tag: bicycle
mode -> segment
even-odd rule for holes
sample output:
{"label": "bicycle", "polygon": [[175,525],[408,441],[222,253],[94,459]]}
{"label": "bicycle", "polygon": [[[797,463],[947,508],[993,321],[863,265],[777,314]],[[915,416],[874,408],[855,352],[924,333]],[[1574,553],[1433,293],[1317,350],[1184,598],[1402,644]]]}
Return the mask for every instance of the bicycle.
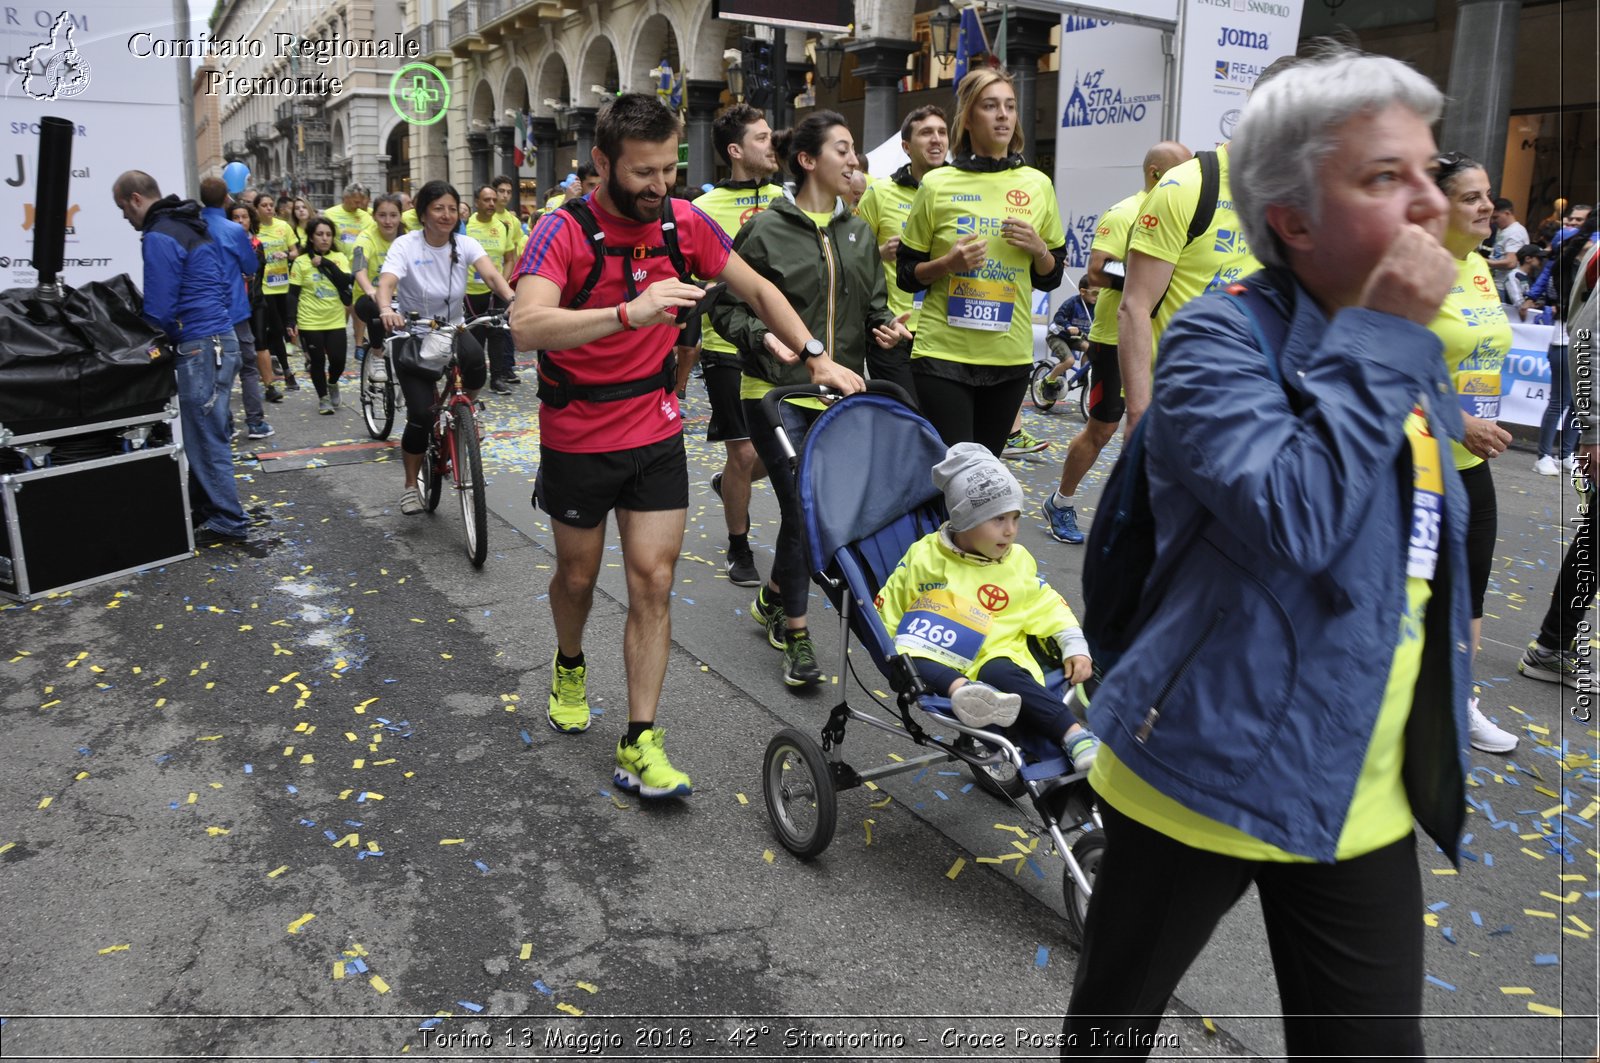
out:
{"label": "bicycle", "polygon": [[[415,326],[425,323],[428,331],[450,337],[450,355],[435,391],[435,401],[430,412],[430,434],[423,465],[425,506],[431,515],[441,500],[445,478],[449,476],[456,490],[466,534],[466,555],[473,566],[481,568],[486,561],[488,545],[487,508],[477,415],[481,405],[462,390],[459,367],[458,348],[462,333],[483,326],[509,328],[505,312],[479,316],[456,326],[436,320],[422,322],[415,312],[407,314],[407,327],[388,340],[388,344],[401,337],[420,336]],[[394,355],[386,353],[386,359],[392,363]]]}
{"label": "bicycle", "polygon": [[385,346],[369,346],[365,357],[360,362],[360,399],[364,422],[370,437],[376,440],[386,440],[391,432],[395,414],[397,385],[394,379],[393,368]]}
{"label": "bicycle", "polygon": [[[1043,359],[1035,363],[1029,383],[1028,395],[1033,406],[1041,412],[1049,412],[1059,400],[1074,390],[1078,391],[1079,417],[1087,423],[1089,402],[1087,343],[1074,338],[1065,342],[1056,337],[1050,337],[1046,344],[1046,353]],[[1056,380],[1061,390],[1046,389],[1047,376],[1064,360],[1057,346],[1059,342],[1078,355],[1073,369]]]}

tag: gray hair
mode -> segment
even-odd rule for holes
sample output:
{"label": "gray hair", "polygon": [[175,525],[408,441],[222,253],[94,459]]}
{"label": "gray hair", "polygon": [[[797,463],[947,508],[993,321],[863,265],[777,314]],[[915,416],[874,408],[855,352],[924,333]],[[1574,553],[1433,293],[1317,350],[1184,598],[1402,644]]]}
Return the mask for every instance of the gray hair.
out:
{"label": "gray hair", "polygon": [[1320,167],[1337,146],[1337,129],[1354,116],[1377,113],[1393,105],[1404,106],[1430,125],[1440,116],[1445,98],[1432,81],[1408,65],[1392,58],[1364,53],[1334,44],[1256,83],[1230,148],[1231,190],[1241,224],[1254,256],[1266,266],[1288,267],[1285,249],[1265,218],[1270,205],[1290,206],[1307,212],[1314,220],[1321,211]]}
{"label": "gray hair", "polygon": [[370,194],[367,186],[359,182],[352,182],[346,185],[343,191],[343,196],[351,196],[353,195],[366,196]]}

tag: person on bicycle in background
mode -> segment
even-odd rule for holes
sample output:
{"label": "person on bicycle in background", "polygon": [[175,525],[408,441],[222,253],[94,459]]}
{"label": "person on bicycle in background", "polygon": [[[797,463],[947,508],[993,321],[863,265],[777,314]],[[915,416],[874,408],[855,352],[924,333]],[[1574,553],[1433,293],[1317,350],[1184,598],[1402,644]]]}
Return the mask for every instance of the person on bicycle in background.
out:
{"label": "person on bicycle in background", "polygon": [[860,376],[836,364],[779,292],[731,251],[729,238],[709,217],[685,200],[669,197],[676,178],[681,123],[652,93],[619,95],[599,116],[591,157],[601,179],[597,189],[540,218],[513,278],[524,297],[513,306],[513,334],[518,350],[539,350],[541,456],[534,499],[551,517],[557,561],[549,596],[558,639],[547,716],[554,730],[577,734],[590,726],[583,634],[605,545],[607,513],[616,510],[629,596],[624,642],[629,727],[616,749],[614,785],[649,798],[686,795],[693,790],[689,777],[669,764],[655,720],[671,642],[669,600],[688,507],[688,473],[672,352],[679,337],[678,318],[695,309],[703,293],[688,277],[719,278],[772,329],[767,347],[786,362],[802,357],[813,381],[850,393],[862,389]]}
{"label": "person on bicycle in background", "polygon": [[[460,197],[453,185],[438,180],[426,183],[416,194],[415,205],[423,228],[397,236],[386,255],[378,286],[379,321],[391,334],[405,325],[408,312],[454,324],[462,322],[468,268],[475,268],[496,294],[509,302],[515,296],[491,257],[475,239],[458,233]],[[406,402],[407,420],[401,441],[405,486],[399,502],[404,515],[420,514],[425,508],[417,483],[428,441],[431,411],[435,400],[434,382],[421,374],[396,366],[396,378]],[[457,345],[463,389],[473,399],[486,381],[485,355],[480,345],[465,343]]]}

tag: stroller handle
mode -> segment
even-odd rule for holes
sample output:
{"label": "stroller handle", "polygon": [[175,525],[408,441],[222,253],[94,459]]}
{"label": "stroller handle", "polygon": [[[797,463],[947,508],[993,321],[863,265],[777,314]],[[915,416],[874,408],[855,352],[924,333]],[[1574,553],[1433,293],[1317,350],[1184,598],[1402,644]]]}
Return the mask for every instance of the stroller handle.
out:
{"label": "stroller handle", "polygon": [[[842,393],[822,385],[812,384],[803,384],[773,387],[761,400],[760,407],[768,428],[775,433],[779,447],[792,464],[796,458],[796,451],[783,425],[781,417],[781,403],[787,399],[796,397],[841,398]],[[889,381],[877,380],[866,380],[865,392],[885,395],[902,403],[915,412],[920,412],[914,398],[899,386]]]}

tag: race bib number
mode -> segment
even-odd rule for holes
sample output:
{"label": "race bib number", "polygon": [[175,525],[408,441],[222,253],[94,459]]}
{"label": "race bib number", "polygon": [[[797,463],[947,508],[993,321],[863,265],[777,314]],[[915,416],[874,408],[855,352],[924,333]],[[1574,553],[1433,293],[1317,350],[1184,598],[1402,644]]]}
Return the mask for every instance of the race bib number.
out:
{"label": "race bib number", "polygon": [[270,260],[265,264],[264,279],[263,284],[268,287],[287,287],[289,272],[289,264],[285,258],[279,260]]}
{"label": "race bib number", "polygon": [[1482,419],[1497,420],[1500,413],[1501,389],[1501,374],[1493,371],[1461,371],[1457,378],[1458,399],[1463,412]]}
{"label": "race bib number", "polygon": [[988,280],[952,275],[949,281],[947,311],[947,323],[953,327],[996,332],[1010,331],[1015,306],[1016,286],[1003,280]]}
{"label": "race bib number", "polygon": [[1444,516],[1443,505],[1442,455],[1438,440],[1430,434],[1420,410],[1414,410],[1407,423],[1407,434],[1412,446],[1414,477],[1412,527],[1408,551],[1407,576],[1431,580],[1436,570]]}
{"label": "race bib number", "polygon": [[922,308],[927,289],[917,291],[913,296],[912,301],[913,307],[918,310]]}
{"label": "race bib number", "polygon": [[927,592],[919,597],[901,618],[895,637],[896,649],[905,653],[934,660],[965,672],[976,661],[991,624],[991,616],[976,604],[954,596],[948,590],[940,589]]}

